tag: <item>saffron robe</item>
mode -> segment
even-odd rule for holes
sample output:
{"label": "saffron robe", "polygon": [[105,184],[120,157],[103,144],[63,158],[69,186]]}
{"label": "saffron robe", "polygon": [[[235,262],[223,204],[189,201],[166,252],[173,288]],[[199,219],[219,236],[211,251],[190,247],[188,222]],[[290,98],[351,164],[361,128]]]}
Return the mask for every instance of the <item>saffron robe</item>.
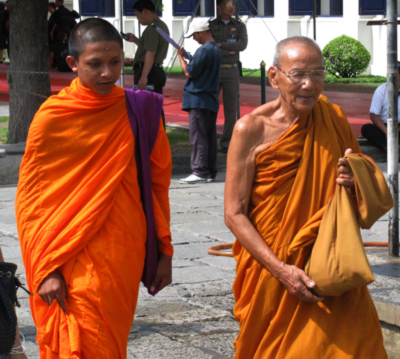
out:
{"label": "saffron robe", "polygon": [[[46,101],[36,114],[30,128],[24,157],[22,161],[16,201],[17,224],[29,288],[35,293],[31,300],[32,313],[37,329],[37,340],[40,345],[41,358],[126,358],[127,343],[137,302],[138,292],[144,264],[146,236],[146,220],[141,203],[134,149],[134,138],[128,117],[125,94],[121,87],[115,86],[110,95],[100,95],[85,87],[76,78],[70,86]],[[151,155],[151,175],[157,235],[161,252],[173,256],[169,224],[169,205],[168,192],[172,165],[168,140],[160,120],[160,130]],[[65,314],[55,299],[50,307],[37,294],[40,284],[52,271],[59,271],[63,276],[67,286],[68,296],[66,300],[69,313]]]}
{"label": "saffron robe", "polygon": [[[240,331],[235,344],[235,359],[386,359],[387,355],[383,346],[383,339],[378,317],[367,287],[351,290],[338,297],[326,297],[322,302],[316,303],[305,302],[288,293],[284,286],[266,269],[260,264],[236,240],[233,250],[237,265],[237,274],[233,287],[236,302],[234,314],[240,325]],[[288,264],[303,268],[317,234],[322,216],[330,198],[335,194],[338,158],[343,157],[346,149],[352,148],[354,153],[360,153],[360,148],[344,114],[338,106],[329,103],[325,96],[321,96],[309,116],[298,121],[279,138],[277,142],[257,156],[255,175],[249,205],[249,218],[254,226],[280,260]]]}

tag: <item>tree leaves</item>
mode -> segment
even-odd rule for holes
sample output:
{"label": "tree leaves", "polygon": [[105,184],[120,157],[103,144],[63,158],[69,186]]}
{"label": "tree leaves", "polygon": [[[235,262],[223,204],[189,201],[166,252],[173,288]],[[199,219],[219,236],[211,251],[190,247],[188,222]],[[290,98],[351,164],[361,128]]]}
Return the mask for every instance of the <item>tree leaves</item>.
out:
{"label": "tree leaves", "polygon": [[364,72],[367,68],[371,60],[371,56],[367,49],[363,46],[361,42],[345,35],[343,35],[328,43],[323,50],[323,54],[325,65],[325,69],[331,74],[337,77],[349,78],[353,78]]}

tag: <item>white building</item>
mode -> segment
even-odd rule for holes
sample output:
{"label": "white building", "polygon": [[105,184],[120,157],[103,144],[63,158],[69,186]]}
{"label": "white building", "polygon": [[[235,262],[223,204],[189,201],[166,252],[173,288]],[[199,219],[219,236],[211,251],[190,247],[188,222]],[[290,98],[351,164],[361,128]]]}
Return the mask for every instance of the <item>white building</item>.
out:
{"label": "white building", "polygon": [[[258,68],[263,59],[268,67],[271,63],[276,42],[289,36],[302,35],[313,38],[312,0],[240,0],[241,6],[241,19],[247,26],[249,41],[247,49],[241,54],[241,60],[244,68]],[[344,34],[361,41],[371,54],[372,59],[369,71],[375,75],[386,75],[386,53],[387,33],[386,26],[367,26],[367,21],[384,19],[386,10],[386,0],[317,0],[318,16],[316,20],[316,39],[322,49],[327,43],[335,38]],[[145,29],[138,22],[131,9],[136,0],[65,0],[66,6],[79,12],[85,17],[92,16],[98,16],[103,17],[111,22],[119,29],[119,20],[122,6],[124,32],[132,32],[137,36]],[[183,32],[189,18],[197,9],[196,16],[211,17],[216,16],[216,9],[215,0],[157,0],[163,3],[163,10],[160,17],[168,25],[172,38],[181,44]],[[194,53],[198,45],[193,39],[185,39],[183,45],[189,52]],[[136,46],[131,43],[125,43],[125,57],[134,57]],[[175,51],[171,48],[164,66],[171,65],[171,57],[175,55]],[[396,1],[400,10],[400,0]],[[172,66],[180,66],[177,62]]]}

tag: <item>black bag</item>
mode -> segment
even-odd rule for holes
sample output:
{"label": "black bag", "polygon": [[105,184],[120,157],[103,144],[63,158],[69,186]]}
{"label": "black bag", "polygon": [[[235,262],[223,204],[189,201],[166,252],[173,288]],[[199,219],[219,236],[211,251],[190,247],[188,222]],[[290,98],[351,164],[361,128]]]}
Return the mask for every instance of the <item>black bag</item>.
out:
{"label": "black bag", "polygon": [[7,356],[10,352],[13,346],[15,340],[17,320],[16,315],[14,310],[14,306],[17,302],[16,295],[16,287],[18,279],[15,278],[15,274],[17,269],[17,265],[13,263],[0,262],[0,354]]}

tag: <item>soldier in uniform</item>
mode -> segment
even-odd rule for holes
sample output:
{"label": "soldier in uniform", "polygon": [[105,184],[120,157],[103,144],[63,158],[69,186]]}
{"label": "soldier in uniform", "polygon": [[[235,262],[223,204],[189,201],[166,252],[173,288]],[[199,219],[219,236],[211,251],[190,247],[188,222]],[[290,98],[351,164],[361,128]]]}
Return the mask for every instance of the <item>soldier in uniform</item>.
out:
{"label": "soldier in uniform", "polygon": [[225,120],[223,134],[220,143],[221,148],[223,153],[227,153],[233,130],[237,117],[237,107],[238,103],[240,70],[239,65],[239,52],[246,49],[248,40],[246,27],[244,23],[239,20],[236,20],[232,17],[235,11],[233,0],[217,0],[218,17],[210,22],[210,30],[213,37],[221,49],[222,55],[222,62],[219,83],[219,90],[223,89],[223,99]]}

